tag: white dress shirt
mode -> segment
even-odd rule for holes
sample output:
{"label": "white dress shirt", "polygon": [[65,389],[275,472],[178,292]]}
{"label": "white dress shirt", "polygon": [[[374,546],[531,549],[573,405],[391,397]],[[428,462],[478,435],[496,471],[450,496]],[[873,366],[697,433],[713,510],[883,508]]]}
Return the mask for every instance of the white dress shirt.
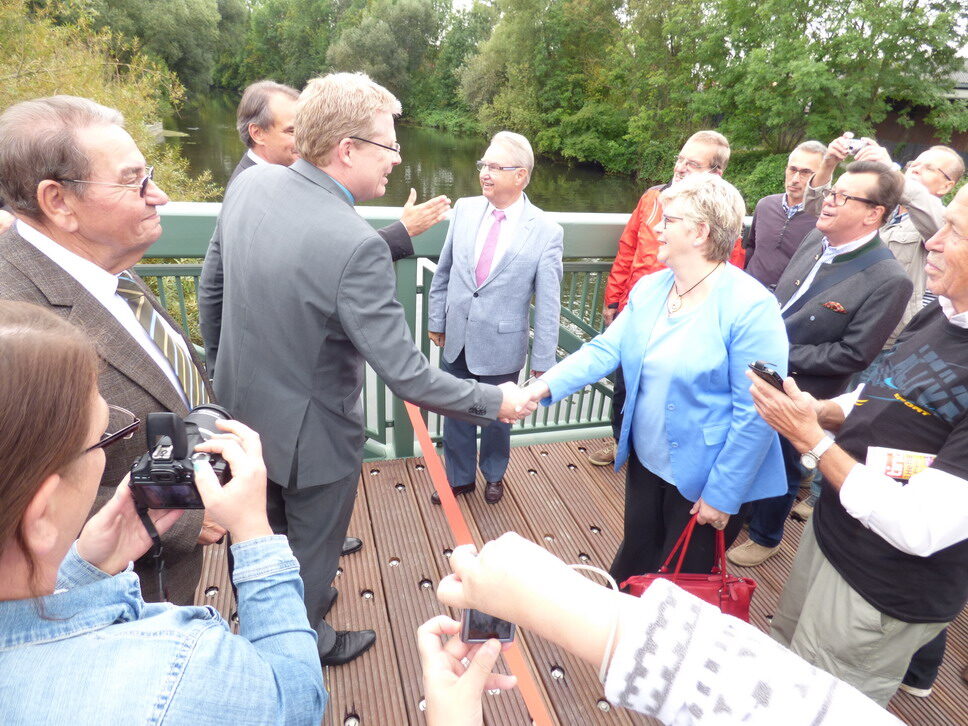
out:
{"label": "white dress shirt", "polygon": [[[28,224],[18,219],[16,229],[21,236],[71,276],[101,304],[106,308],[148,354],[170,381],[187,406],[188,402],[178,378],[168,360],[138,320],[128,302],[117,294],[118,276],[113,274],[55,242]],[[189,354],[183,338],[159,315],[157,320],[165,327],[173,341]]]}
{"label": "white dress shirt", "polygon": [[[848,513],[893,546],[908,554],[925,557],[968,538],[968,481],[946,472],[930,467],[912,476],[905,485],[858,462],[850,471],[840,489],[840,501]],[[948,298],[939,297],[942,310],[952,325],[968,329],[968,312],[956,314]],[[854,390],[833,399],[847,416],[866,387],[862,384]]]}
{"label": "white dress shirt", "polygon": [[786,311],[790,307],[809,289],[820,269],[821,265],[829,263],[839,256],[856,250],[872,240],[877,233],[876,230],[858,239],[839,246],[831,245],[825,236],[822,240],[823,251],[813,267],[796,292],[781,309],[781,313]]}
{"label": "white dress shirt", "polygon": [[[495,270],[499,262],[507,250],[523,213],[524,203],[523,193],[516,201],[503,210],[506,216],[502,223],[498,240],[490,266],[490,273]],[[492,213],[497,207],[489,203],[481,222],[476,239],[474,253],[474,264],[475,270],[479,261],[484,244],[491,228],[496,219]]]}
{"label": "white dress shirt", "polygon": [[250,160],[257,164],[268,164],[269,162],[264,159],[256,154],[254,152],[250,147],[246,153]]}

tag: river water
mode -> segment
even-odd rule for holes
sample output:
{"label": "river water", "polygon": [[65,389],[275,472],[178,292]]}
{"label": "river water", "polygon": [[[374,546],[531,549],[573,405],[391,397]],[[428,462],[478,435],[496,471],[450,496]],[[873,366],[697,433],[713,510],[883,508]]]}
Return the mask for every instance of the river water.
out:
{"label": "river water", "polygon": [[[403,206],[411,187],[417,189],[419,201],[444,193],[453,199],[481,194],[475,164],[486,146],[486,139],[479,137],[464,137],[434,129],[397,125],[397,136],[403,151],[403,162],[392,171],[385,196],[370,203],[391,206]],[[644,188],[628,177],[608,175],[593,167],[573,166],[539,158],[527,194],[533,203],[548,211],[589,212],[632,212]],[[166,143],[178,145],[194,173],[210,170],[217,184],[224,185],[245,149],[235,129],[236,95],[213,94],[190,108],[183,109],[177,116],[166,120],[165,128],[184,132],[186,137],[170,137]]]}

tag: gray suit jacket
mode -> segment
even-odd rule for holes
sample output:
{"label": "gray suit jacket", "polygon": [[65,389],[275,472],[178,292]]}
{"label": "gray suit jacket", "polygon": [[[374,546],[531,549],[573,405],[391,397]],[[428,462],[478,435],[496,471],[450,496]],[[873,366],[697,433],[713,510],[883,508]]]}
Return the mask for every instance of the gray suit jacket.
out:
{"label": "gray suit jacket", "polygon": [[549,370],[555,363],[560,311],[560,285],[562,274],[563,230],[525,197],[519,226],[505,253],[482,285],[476,283],[475,244],[489,201],[482,196],[457,200],[429,295],[428,331],[446,333],[443,357],[452,363],[464,349],[468,370],[478,375],[500,375],[520,370],[526,361],[530,325],[529,307],[533,295],[535,302],[534,338],[532,368],[539,371]]}
{"label": "gray suit jacket", "polygon": [[[221,255],[221,242],[219,228],[216,227],[204,260],[198,288],[198,300],[200,324],[206,355],[206,364],[210,376],[214,375],[221,333],[223,293],[223,271]],[[401,221],[397,221],[379,230],[379,234],[383,237],[389,247],[393,261],[413,255],[414,251],[409,233]],[[226,186],[226,199],[229,189],[243,170],[260,165],[253,161],[246,152],[238,163]]]}
{"label": "gray suit jacket", "polygon": [[[823,265],[802,299],[783,314],[790,343],[789,371],[802,389],[820,398],[829,398],[842,392],[852,375],[865,369],[876,356],[900,319],[913,287],[899,263],[892,257],[878,261],[870,259],[871,253],[885,246],[876,235],[870,242],[853,252],[838,256],[833,263]],[[822,252],[822,233],[815,229],[803,241],[778,282],[775,293],[781,306],[791,299],[807,276]],[[868,261],[854,274],[828,287],[827,283],[837,273],[838,267],[856,259]],[[837,311],[838,303],[845,311]]]}
{"label": "gray suit jacket", "polygon": [[361,400],[366,360],[396,395],[437,412],[483,425],[496,418],[503,396],[497,388],[454,378],[431,367],[415,345],[401,306],[395,298],[395,279],[386,242],[356,213],[334,179],[302,159],[290,167],[261,165],[239,176],[223,207],[216,230],[223,242],[224,300],[221,341],[214,385],[222,404],[261,434],[270,480],[303,488],[337,481],[360,469],[365,428]]}
{"label": "gray suit jacket", "polygon": [[[98,383],[101,394],[107,402],[128,408],[144,423],[149,412],[171,411],[183,417],[187,412],[180,396],[164,373],[112,314],[72,277],[18,234],[15,227],[0,235],[0,298],[30,302],[52,310],[88,333],[103,361]],[[185,513],[171,530],[162,538],[165,544],[166,582],[174,602],[191,605],[201,568],[201,547],[196,544],[203,515],[200,511]],[[133,437],[105,449],[107,461],[93,512],[110,497],[136,457],[148,450],[143,427]],[[146,599],[159,600],[156,575],[149,554],[135,564]],[[132,276],[147,294],[147,298],[176,331],[180,329],[133,271]],[[191,342],[184,338],[198,368],[202,369]]]}

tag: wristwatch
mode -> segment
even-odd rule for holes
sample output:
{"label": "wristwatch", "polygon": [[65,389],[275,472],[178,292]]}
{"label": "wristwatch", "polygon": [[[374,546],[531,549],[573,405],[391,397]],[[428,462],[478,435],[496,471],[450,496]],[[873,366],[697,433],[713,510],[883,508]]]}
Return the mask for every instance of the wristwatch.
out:
{"label": "wristwatch", "polygon": [[814,470],[818,467],[820,459],[825,452],[835,443],[832,437],[825,435],[812,449],[801,455],[800,461],[802,466],[809,470]]}

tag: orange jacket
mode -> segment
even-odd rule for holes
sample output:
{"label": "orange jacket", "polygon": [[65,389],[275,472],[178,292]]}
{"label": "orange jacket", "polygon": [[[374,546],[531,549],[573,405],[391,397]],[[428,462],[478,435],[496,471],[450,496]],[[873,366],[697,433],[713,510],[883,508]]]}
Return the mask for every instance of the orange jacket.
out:
{"label": "orange jacket", "polygon": [[[661,220],[663,212],[659,196],[667,185],[659,185],[649,189],[642,195],[619,240],[617,252],[607,282],[604,301],[606,306],[616,306],[620,312],[625,306],[630,292],[640,277],[665,268],[657,259],[658,240],[654,230]],[[744,269],[745,255],[741,235],[737,240],[729,259],[729,263]]]}

